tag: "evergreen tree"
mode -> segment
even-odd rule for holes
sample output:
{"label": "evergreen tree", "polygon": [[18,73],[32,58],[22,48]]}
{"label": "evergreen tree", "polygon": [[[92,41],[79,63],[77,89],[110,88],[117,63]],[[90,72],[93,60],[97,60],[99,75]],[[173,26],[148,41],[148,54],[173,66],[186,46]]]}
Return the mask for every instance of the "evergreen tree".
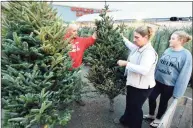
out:
{"label": "evergreen tree", "polygon": [[55,125],[66,125],[71,117],[71,111],[68,107],[75,98],[76,97],[77,87],[75,83],[78,75],[78,70],[69,70],[71,67],[71,60],[67,52],[71,49],[67,40],[62,40],[65,33],[65,28],[61,19],[56,16],[57,12],[49,5],[45,2],[4,2],[2,5],[2,53],[2,75],[1,79],[2,83],[2,107],[5,111],[4,126],[10,128],[29,128],[35,125],[45,125],[49,127],[55,127]]}
{"label": "evergreen tree", "polygon": [[93,32],[94,34],[94,29],[89,27],[85,27],[87,26],[80,28],[78,30],[78,35],[81,37],[85,37],[92,36]]}
{"label": "evergreen tree", "polygon": [[121,35],[120,37],[120,32],[123,31],[123,26],[124,25],[115,27],[113,26],[114,22],[113,23],[113,18],[109,17],[106,13],[108,10],[108,6],[105,6],[105,8],[101,14],[100,13],[101,20],[97,20],[95,21],[97,34],[97,38],[96,42],[93,46],[89,48],[89,52],[87,57],[85,58],[86,62],[90,62],[91,67],[88,74],[88,78],[89,80],[100,93],[103,94],[107,95],[110,100],[110,111],[113,111],[113,99],[118,95],[124,91],[126,79],[124,76],[124,72],[125,68],[123,67],[119,67],[116,62],[120,59],[127,59],[127,51],[124,44]]}

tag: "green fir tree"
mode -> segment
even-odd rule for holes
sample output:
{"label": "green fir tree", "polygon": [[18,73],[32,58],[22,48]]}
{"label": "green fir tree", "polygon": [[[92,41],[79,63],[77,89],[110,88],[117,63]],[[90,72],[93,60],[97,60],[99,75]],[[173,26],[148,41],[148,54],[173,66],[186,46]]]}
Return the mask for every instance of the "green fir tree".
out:
{"label": "green fir tree", "polygon": [[66,125],[71,117],[71,109],[69,109],[69,105],[75,100],[77,90],[76,82],[79,69],[75,70],[69,70],[71,67],[71,60],[68,54],[70,47],[68,40],[63,39],[66,29],[63,24],[63,22],[60,18],[56,16],[57,12],[46,2],[20,2],[3,2],[2,7],[2,55],[1,60],[2,68],[1,66],[2,73],[1,77],[2,85],[2,109],[5,111],[4,116],[4,126],[8,128],[29,128],[35,125],[42,126],[54,127],[57,125]]}
{"label": "green fir tree", "polygon": [[101,20],[97,20],[95,21],[97,34],[97,38],[96,42],[89,50],[87,57],[85,58],[85,62],[89,63],[91,66],[87,77],[91,83],[93,83],[94,87],[102,94],[107,95],[110,101],[110,111],[114,111],[113,106],[114,101],[113,99],[118,95],[124,92],[126,82],[126,78],[124,76],[124,72],[125,68],[123,67],[119,67],[116,62],[120,59],[127,59],[127,54],[128,52],[121,37],[120,32],[123,32],[124,26],[125,25],[114,27],[114,25],[113,18],[109,17],[106,13],[108,10],[108,6],[105,6],[105,8],[101,14],[100,13]]}

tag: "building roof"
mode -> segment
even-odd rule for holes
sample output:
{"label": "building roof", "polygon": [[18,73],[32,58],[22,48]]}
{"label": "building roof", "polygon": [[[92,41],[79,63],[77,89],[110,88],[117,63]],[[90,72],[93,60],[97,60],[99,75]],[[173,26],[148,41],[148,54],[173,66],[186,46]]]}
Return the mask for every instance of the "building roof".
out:
{"label": "building roof", "polygon": [[[118,21],[125,21],[142,20],[148,20],[146,21],[158,20],[163,21],[170,20],[171,17],[175,17],[182,18],[182,20],[189,20],[189,17],[192,17],[192,14],[191,16],[189,15],[184,15],[168,13],[155,13],[136,12],[120,11],[116,11],[118,12],[108,12],[107,15],[110,15],[108,16],[113,17],[113,20]],[[94,19],[101,19],[101,16],[100,18],[99,13],[95,14],[90,14],[84,15],[80,17],[75,21],[80,22],[89,22],[87,21],[92,22],[96,20]],[[192,21],[192,18],[191,19]]]}

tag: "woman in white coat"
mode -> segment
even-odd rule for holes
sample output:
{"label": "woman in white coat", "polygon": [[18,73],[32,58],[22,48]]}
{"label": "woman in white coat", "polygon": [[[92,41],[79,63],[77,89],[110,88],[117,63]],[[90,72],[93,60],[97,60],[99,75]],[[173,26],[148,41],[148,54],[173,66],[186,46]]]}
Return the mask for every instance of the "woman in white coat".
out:
{"label": "woman in white coat", "polygon": [[123,60],[118,60],[118,62],[117,62],[119,66],[125,66],[125,75],[127,75],[127,80],[126,84],[127,88],[126,102],[126,106],[124,114],[117,122],[115,118],[115,122],[123,124],[124,126],[128,126],[130,128],[141,128],[142,125],[143,115],[142,107],[145,101],[150,94],[152,90],[155,85],[155,80],[154,75],[158,57],[157,58],[157,54],[152,46],[150,41],[149,41],[152,34],[152,28],[146,26],[142,26],[137,28],[134,32],[134,44],[124,37],[123,38],[125,44],[128,48],[131,51],[127,61]]}

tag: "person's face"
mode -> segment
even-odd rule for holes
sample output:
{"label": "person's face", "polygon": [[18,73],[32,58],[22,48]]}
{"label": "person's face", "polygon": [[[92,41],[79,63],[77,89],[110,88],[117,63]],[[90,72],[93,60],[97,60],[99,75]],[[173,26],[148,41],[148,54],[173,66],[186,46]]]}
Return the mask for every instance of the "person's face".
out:
{"label": "person's face", "polygon": [[69,30],[70,37],[72,34],[72,38],[76,38],[77,36],[77,29],[79,28],[75,27],[71,27]]}
{"label": "person's face", "polygon": [[135,32],[134,33],[134,43],[139,47],[141,47],[148,43],[148,36],[146,36],[142,37],[139,33]]}
{"label": "person's face", "polygon": [[180,41],[177,34],[172,34],[169,41],[170,44],[168,45],[171,47],[176,47],[182,45],[181,39]]}

